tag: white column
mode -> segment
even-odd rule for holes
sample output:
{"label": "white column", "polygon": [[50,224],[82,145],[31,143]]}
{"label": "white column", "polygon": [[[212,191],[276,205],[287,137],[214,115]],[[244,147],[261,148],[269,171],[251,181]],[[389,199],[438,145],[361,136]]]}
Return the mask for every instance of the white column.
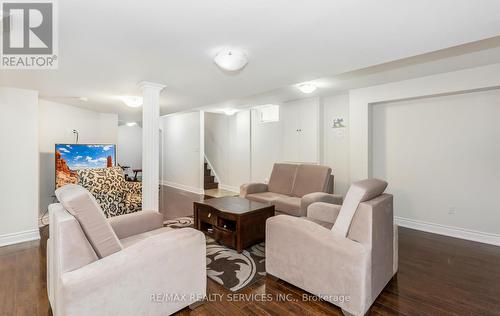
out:
{"label": "white column", "polygon": [[160,84],[149,82],[142,82],[138,84],[142,91],[143,97],[143,110],[142,131],[143,135],[142,142],[142,209],[159,211],[159,132],[160,112],[159,108],[160,92],[165,86]]}

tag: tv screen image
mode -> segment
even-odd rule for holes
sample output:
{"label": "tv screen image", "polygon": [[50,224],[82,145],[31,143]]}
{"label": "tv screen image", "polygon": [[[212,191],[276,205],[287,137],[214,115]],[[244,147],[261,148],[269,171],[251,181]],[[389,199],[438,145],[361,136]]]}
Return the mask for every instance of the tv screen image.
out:
{"label": "tv screen image", "polygon": [[116,146],[113,144],[55,144],[55,174],[56,189],[66,184],[73,183],[77,183],[78,180],[76,170],[91,168],[103,168],[116,166]]}

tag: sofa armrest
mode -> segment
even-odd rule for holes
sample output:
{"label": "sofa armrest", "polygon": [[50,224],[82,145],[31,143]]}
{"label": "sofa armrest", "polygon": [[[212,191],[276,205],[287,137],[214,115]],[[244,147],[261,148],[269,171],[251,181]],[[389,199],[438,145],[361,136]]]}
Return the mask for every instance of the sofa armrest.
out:
{"label": "sofa armrest", "polygon": [[332,204],[323,202],[316,202],[309,205],[307,209],[307,217],[317,220],[334,224],[342,206],[340,205]]}
{"label": "sofa armrest", "polygon": [[109,218],[108,220],[118,238],[121,239],[134,235],[157,229],[163,227],[163,216],[161,213],[154,211],[148,211],[146,210],[122,215]]}
{"label": "sofa armrest", "polygon": [[169,231],[147,238],[127,248],[81,268],[62,275],[59,295],[57,315],[165,315],[170,314],[203,298],[206,294],[206,247],[203,233],[190,228]]}
{"label": "sofa armrest", "polygon": [[240,197],[244,198],[249,194],[259,193],[268,191],[268,187],[267,184],[261,183],[248,183],[240,186]]}
{"label": "sofa armrest", "polygon": [[306,214],[308,206],[316,202],[322,202],[341,205],[343,201],[343,197],[339,195],[337,195],[321,192],[313,192],[315,193],[310,193],[303,196],[301,200],[301,214]]}

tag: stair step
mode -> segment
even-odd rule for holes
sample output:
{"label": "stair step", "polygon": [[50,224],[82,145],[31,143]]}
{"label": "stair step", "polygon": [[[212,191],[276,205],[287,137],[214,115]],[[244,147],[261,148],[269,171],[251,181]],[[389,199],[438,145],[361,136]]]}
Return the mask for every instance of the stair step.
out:
{"label": "stair step", "polygon": [[209,169],[205,169],[204,172],[205,177],[206,176],[210,176],[211,174],[211,170]]}
{"label": "stair step", "polygon": [[205,175],[204,178],[204,183],[214,183],[215,176],[209,175],[210,176]]}
{"label": "stair step", "polygon": [[218,187],[218,183],[212,182],[214,183],[205,183],[204,185],[204,189],[217,189]]}

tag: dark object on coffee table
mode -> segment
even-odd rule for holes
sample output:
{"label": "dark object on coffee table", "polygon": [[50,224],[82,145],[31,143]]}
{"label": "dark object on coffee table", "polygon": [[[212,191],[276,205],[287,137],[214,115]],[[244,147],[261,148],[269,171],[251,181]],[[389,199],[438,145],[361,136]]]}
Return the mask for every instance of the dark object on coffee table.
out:
{"label": "dark object on coffee table", "polygon": [[250,246],[265,240],[265,223],[268,218],[274,215],[274,205],[252,201],[238,197],[220,197],[206,200],[202,202],[194,202],[194,222],[195,228],[210,236],[220,243],[228,247],[235,249],[239,252]]}

